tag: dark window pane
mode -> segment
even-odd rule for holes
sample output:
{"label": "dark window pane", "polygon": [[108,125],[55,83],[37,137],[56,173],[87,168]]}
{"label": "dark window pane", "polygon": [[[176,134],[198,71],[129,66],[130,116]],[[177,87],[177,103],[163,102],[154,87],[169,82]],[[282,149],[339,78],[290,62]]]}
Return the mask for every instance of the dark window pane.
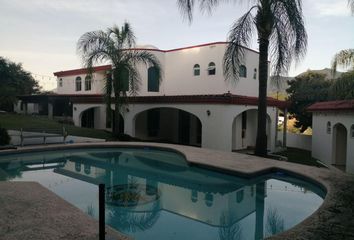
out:
{"label": "dark window pane", "polygon": [[147,120],[148,134],[150,137],[154,137],[158,136],[159,132],[160,120],[160,109],[151,109],[153,110],[148,110],[147,115],[148,113]]}
{"label": "dark window pane", "polygon": [[159,92],[159,87],[158,70],[154,67],[150,67],[148,70],[148,91],[151,92]]}

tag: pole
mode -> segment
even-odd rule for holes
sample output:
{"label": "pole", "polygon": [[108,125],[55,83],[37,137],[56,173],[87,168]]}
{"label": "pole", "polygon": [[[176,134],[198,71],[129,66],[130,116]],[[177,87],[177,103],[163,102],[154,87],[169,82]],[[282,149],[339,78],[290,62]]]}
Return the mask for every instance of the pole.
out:
{"label": "pole", "polygon": [[286,149],[287,145],[287,108],[285,108],[284,111],[284,120],[283,125],[284,123],[283,128],[283,148]]}
{"label": "pole", "polygon": [[105,240],[105,184],[99,184],[99,240]]}

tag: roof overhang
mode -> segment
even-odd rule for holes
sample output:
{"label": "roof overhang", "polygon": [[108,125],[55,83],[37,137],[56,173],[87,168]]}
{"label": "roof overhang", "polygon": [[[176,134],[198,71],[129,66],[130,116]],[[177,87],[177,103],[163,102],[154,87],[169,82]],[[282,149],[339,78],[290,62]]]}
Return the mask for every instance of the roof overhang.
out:
{"label": "roof overhang", "polygon": [[347,111],[354,112],[354,99],[350,100],[339,100],[335,101],[319,102],[315,103],[311,105],[307,108],[307,111],[312,112],[319,112],[338,111]]}

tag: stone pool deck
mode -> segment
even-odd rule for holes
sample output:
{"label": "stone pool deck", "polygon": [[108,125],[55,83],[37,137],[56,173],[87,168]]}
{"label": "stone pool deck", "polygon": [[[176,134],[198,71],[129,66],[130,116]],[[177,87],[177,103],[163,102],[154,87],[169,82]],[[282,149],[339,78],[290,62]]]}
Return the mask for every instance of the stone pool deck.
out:
{"label": "stone pool deck", "polygon": [[[326,169],[278,161],[242,154],[168,144],[120,142],[108,143],[58,145],[31,147],[24,147],[17,150],[9,150],[1,151],[0,155],[12,152],[27,152],[49,150],[56,150],[72,148],[115,147],[144,147],[148,146],[174,150],[183,154],[189,163],[247,177],[252,177],[275,171],[282,170],[295,175],[301,176],[309,181],[315,182],[327,190],[327,195],[319,209],[301,223],[290,229],[269,239],[280,239],[284,240],[297,239],[307,240],[320,239],[354,239],[354,176],[342,173],[334,168]],[[0,239],[65,239],[69,240],[80,239],[97,239],[97,222],[49,191],[35,183],[9,183],[1,182],[0,187],[0,236],[6,236]],[[25,184],[37,185],[39,193],[25,186]],[[110,231],[110,233],[115,234],[114,239],[126,239],[123,235]],[[24,215],[26,209],[33,205],[38,207]],[[39,201],[48,202],[47,209],[42,207]],[[30,233],[37,237],[31,238],[27,237]]]}
{"label": "stone pool deck", "polygon": [[[70,240],[98,240],[98,222],[64,200],[42,186],[38,183],[32,182],[0,182],[0,240],[57,240],[61,239]],[[128,238],[107,227],[107,240],[119,239],[124,240],[128,240]]]}

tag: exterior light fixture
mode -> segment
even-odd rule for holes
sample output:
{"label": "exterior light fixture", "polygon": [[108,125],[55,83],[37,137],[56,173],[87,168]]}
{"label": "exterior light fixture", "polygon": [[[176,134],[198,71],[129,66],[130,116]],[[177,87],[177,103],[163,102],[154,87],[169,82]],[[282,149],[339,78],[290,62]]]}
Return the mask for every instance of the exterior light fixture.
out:
{"label": "exterior light fixture", "polygon": [[209,110],[206,111],[206,112],[209,117],[211,115],[211,111]]}

